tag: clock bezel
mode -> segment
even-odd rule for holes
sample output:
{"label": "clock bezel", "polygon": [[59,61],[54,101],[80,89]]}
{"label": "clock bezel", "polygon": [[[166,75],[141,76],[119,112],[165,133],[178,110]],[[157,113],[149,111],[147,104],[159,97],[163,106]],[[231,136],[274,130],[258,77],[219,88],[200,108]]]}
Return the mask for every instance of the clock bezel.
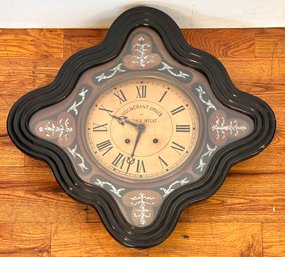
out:
{"label": "clock bezel", "polygon": [[[98,45],[78,52],[69,58],[62,66],[54,81],[47,86],[33,91],[20,98],[13,106],[8,116],[7,125],[9,135],[18,148],[31,156],[45,161],[50,165],[59,184],[68,195],[79,201],[94,206],[97,210],[104,224],[112,236],[121,243],[129,247],[144,248],[159,244],[167,238],[175,227],[179,216],[183,209],[190,204],[206,198],[215,193],[222,184],[231,166],[240,161],[255,155],[264,149],[271,141],[275,132],[275,120],[274,113],[264,101],[256,97],[240,91],[233,85],[223,65],[214,57],[207,53],[192,47],[186,42],[177,24],[166,14],[154,8],[146,7],[136,7],[125,12],[116,19],[110,28],[104,41]],[[79,179],[67,154],[54,144],[36,137],[29,129],[29,121],[34,113],[44,108],[60,101],[72,92],[81,74],[92,67],[99,65],[118,56],[131,32],[137,27],[148,27],[156,31],[161,38],[169,54],[176,60],[182,64],[198,70],[207,77],[212,90],[219,101],[226,106],[250,116],[253,120],[255,125],[255,130],[250,136],[232,143],[217,152],[211,161],[204,176],[196,182],[181,187],[168,196],[163,203],[155,220],[149,227],[140,228],[131,226],[121,214],[115,201],[111,195],[101,188],[87,185]]]}
{"label": "clock bezel", "polygon": [[[154,177],[138,179],[134,178],[127,178],[115,173],[111,174],[111,170],[106,172],[106,176],[114,182],[117,178],[117,184],[125,184],[129,183],[132,187],[132,183],[138,185],[148,188],[152,188],[159,184],[160,181],[165,180],[166,185],[169,182],[168,179],[171,175],[173,181],[180,176],[183,172],[183,168],[192,164],[197,160],[198,156],[191,156],[191,152],[190,155],[187,160],[186,160],[172,171],[166,173],[159,177]],[[198,145],[203,139],[201,135],[202,134],[207,132],[205,117],[202,117],[198,106],[193,97],[184,87],[190,83],[188,82],[181,83],[175,79],[168,76],[164,74],[159,77],[154,75],[153,76],[154,72],[150,71],[144,71],[146,79],[154,79],[167,82],[168,83],[175,87],[185,95],[189,100],[194,107],[197,114],[197,118],[199,121],[199,127],[204,129],[205,131],[198,131],[197,144],[193,147],[192,153],[197,151]],[[117,78],[111,79],[104,84],[104,89],[100,90],[100,92],[92,92],[84,107],[81,108],[83,113],[90,107],[92,108],[94,104],[103,94],[122,82],[137,79],[144,78],[139,72],[132,72],[132,78],[130,79],[128,78],[129,74],[125,74],[121,75],[119,79]],[[80,137],[80,142],[84,147],[83,151],[87,153],[89,159],[93,159],[92,158],[89,147],[87,142],[85,142]],[[80,119],[81,117],[79,117],[82,132],[88,117],[89,113],[84,119]],[[96,160],[95,164],[103,170],[107,169]],[[203,150],[201,149],[196,155],[200,154]],[[91,97],[94,93],[97,97]],[[121,181],[125,181],[125,183],[120,183]],[[87,134],[82,137],[87,137]],[[173,84],[178,83],[175,85]]]}

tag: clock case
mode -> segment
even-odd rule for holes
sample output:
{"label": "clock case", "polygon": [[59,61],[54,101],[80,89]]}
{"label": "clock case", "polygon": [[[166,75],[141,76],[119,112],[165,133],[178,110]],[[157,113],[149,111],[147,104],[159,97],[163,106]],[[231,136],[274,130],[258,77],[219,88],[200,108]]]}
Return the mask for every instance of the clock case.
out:
{"label": "clock case", "polygon": [[[231,166],[240,161],[255,155],[264,149],[271,141],[275,132],[275,117],[269,106],[262,100],[254,96],[238,90],[231,81],[223,65],[214,57],[207,53],[192,47],[186,42],[177,24],[166,14],[156,9],[148,7],[136,7],[125,12],[119,16],[111,26],[105,39],[101,44],[78,52],[72,56],[64,63],[54,81],[45,87],[33,91],[25,95],[16,102],[10,111],[7,122],[8,133],[17,147],[30,156],[46,161],[51,167],[55,177],[61,187],[68,195],[77,200],[95,207],[109,233],[119,242],[129,247],[144,248],[156,245],[164,241],[172,232],[183,209],[192,203],[205,199],[215,193],[222,184]],[[130,225],[122,215],[113,197],[106,191],[100,187],[88,185],[78,178],[70,159],[64,151],[57,146],[37,137],[30,131],[29,122],[34,113],[48,106],[57,103],[71,94],[81,74],[87,70],[113,59],[119,55],[124,46],[125,41],[133,30],[140,27],[146,27],[154,30],[161,38],[169,54],[180,63],[197,70],[205,75],[215,96],[224,106],[250,116],[254,123],[254,131],[247,137],[231,143],[218,151],[211,160],[203,177],[195,182],[178,188],[165,199],[153,223],[146,227],[137,227]]]}

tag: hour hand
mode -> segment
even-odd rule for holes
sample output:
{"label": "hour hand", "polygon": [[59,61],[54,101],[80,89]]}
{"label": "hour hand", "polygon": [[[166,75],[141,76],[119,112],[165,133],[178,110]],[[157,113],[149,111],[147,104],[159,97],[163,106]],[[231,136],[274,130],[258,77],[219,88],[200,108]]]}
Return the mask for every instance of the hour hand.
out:
{"label": "hour hand", "polygon": [[140,127],[139,126],[139,124],[137,124],[133,122],[132,122],[129,120],[128,119],[126,116],[118,116],[120,117],[110,114],[111,117],[117,119],[118,121],[121,125],[128,124],[136,128]]}

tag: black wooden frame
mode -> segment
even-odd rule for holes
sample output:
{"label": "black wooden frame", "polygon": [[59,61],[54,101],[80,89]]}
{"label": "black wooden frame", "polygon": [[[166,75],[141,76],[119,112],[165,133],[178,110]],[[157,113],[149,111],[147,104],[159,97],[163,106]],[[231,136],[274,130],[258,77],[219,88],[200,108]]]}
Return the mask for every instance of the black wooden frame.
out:
{"label": "black wooden frame", "polygon": [[[167,238],[174,228],[183,209],[190,204],[204,199],[215,193],[222,184],[231,166],[240,161],[258,153],[270,143],[275,133],[275,119],[274,114],[268,105],[259,98],[240,91],[233,85],[223,65],[214,57],[207,53],[192,47],[186,42],[177,24],[166,14],[156,9],[148,7],[137,7],[128,10],[119,16],[112,25],[104,41],[98,45],[78,52],[69,58],[62,66],[54,81],[45,87],[33,91],[25,95],[16,102],[10,111],[7,122],[8,133],[17,147],[28,155],[45,161],[50,165],[59,184],[67,194],[77,200],[95,207],[99,214],[105,226],[112,236],[121,243],[129,247],[144,248],[159,244]],[[69,158],[66,153],[57,146],[35,136],[29,129],[29,122],[32,115],[41,109],[58,102],[69,95],[72,91],[82,73],[91,68],[111,60],[119,55],[130,33],[136,28],[142,26],[152,28],[160,35],[170,55],[179,62],[200,71],[206,76],[215,95],[225,106],[239,111],[251,117],[254,121],[255,129],[250,136],[230,144],[217,152],[211,161],[204,176],[196,182],[182,187],[176,190],[166,198],[154,222],[146,228],[139,228],[131,226],[121,214],[116,202],[110,194],[101,188],[85,184],[78,178]]]}

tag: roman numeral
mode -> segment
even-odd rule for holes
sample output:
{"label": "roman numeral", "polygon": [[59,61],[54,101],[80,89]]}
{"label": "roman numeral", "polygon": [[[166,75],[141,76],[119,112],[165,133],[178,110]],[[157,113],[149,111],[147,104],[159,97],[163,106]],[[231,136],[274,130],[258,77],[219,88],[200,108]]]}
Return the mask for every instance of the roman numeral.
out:
{"label": "roman numeral", "polygon": [[115,93],[114,94],[117,98],[118,96],[118,98],[120,102],[120,104],[127,101],[127,100],[122,90],[119,90]]}
{"label": "roman numeral", "polygon": [[171,111],[172,115],[174,115],[186,109],[185,108],[184,106],[180,106]]}
{"label": "roman numeral", "polygon": [[180,155],[185,149],[186,148],[177,143],[173,141],[172,140],[172,145],[169,146],[174,150]]}
{"label": "roman numeral", "polygon": [[165,96],[168,92],[169,91],[165,91],[161,98],[160,98],[159,102],[161,102],[164,98]]}
{"label": "roman numeral", "polygon": [[132,162],[128,161],[128,157],[127,160],[128,165],[126,170],[126,174],[129,172],[130,168],[134,163],[135,162]]}
{"label": "roman numeral", "polygon": [[163,157],[158,156],[162,169],[166,168],[168,165],[166,161],[161,158]]}
{"label": "roman numeral", "polygon": [[99,106],[99,110],[105,111],[109,114],[113,112],[112,110],[106,109],[102,104],[100,108]]}
{"label": "roman numeral", "polygon": [[144,172],[145,173],[146,172],[144,162],[143,160],[137,160],[137,166],[136,171],[137,173],[141,173]]}
{"label": "roman numeral", "polygon": [[95,126],[94,128],[93,126],[93,132],[107,132],[107,125],[109,124],[106,123],[104,124]]}
{"label": "roman numeral", "polygon": [[123,154],[119,153],[116,157],[112,163],[113,165],[120,168],[121,169],[122,169],[125,162],[126,158]]}
{"label": "roman numeral", "polygon": [[102,155],[104,156],[106,154],[113,148],[112,143],[111,144],[110,140],[105,140],[107,141],[104,141],[100,143],[96,144],[96,146],[100,153],[101,152],[105,152]]}
{"label": "roman numeral", "polygon": [[135,98],[146,98],[146,91],[147,89],[145,85],[141,86],[136,86],[137,90],[137,97]]}
{"label": "roman numeral", "polygon": [[190,132],[190,125],[176,125],[176,132]]}

